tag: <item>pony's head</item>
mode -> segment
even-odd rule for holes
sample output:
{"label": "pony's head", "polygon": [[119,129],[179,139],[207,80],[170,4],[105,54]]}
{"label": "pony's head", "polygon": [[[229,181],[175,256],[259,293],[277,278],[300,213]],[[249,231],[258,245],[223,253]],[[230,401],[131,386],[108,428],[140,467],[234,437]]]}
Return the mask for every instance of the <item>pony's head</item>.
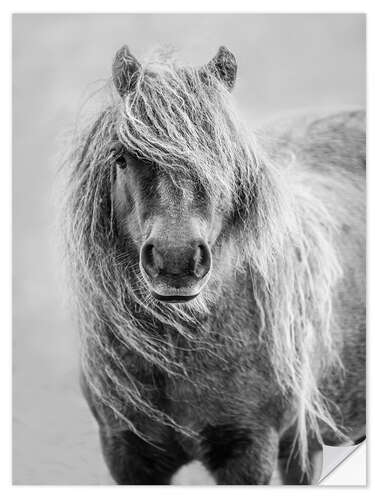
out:
{"label": "pony's head", "polygon": [[126,241],[130,239],[138,255],[139,267],[142,277],[153,297],[163,302],[186,302],[198,296],[209,280],[213,264],[219,266],[221,262],[212,256],[224,227],[233,209],[235,187],[241,169],[237,167],[236,149],[230,142],[236,143],[233,124],[222,102],[233,87],[237,69],[235,58],[228,49],[221,47],[215,57],[199,70],[178,68],[171,64],[142,67],[126,46],[117,51],[113,65],[113,81],[121,99],[116,122],[116,137],[112,148],[116,178],[113,188],[114,212],[119,235]]}

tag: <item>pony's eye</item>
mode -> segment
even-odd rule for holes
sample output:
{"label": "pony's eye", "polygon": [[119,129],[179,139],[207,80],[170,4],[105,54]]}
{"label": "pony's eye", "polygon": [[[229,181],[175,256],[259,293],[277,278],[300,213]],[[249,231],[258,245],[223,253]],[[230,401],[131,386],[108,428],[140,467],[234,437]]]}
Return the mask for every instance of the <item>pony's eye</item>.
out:
{"label": "pony's eye", "polygon": [[127,165],[127,163],[126,159],[124,155],[120,155],[122,156],[118,156],[115,161],[117,167],[121,169],[125,169]]}
{"label": "pony's eye", "polygon": [[127,162],[126,157],[124,153],[124,149],[121,143],[115,140],[111,146],[111,151],[110,149],[113,165],[121,169],[125,169],[127,165]]}

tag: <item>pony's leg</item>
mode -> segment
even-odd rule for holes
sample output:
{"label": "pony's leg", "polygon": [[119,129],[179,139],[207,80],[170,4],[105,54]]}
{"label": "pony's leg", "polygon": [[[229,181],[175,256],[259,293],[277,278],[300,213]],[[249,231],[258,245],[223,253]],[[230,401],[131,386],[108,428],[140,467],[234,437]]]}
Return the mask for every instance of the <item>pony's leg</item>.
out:
{"label": "pony's leg", "polygon": [[113,478],[117,484],[140,485],[170,484],[170,481],[173,475],[181,466],[186,464],[189,460],[186,454],[174,440],[167,441],[154,445],[147,442],[140,438],[130,431],[113,432],[101,429],[100,434],[103,452],[106,463]]}
{"label": "pony's leg", "polygon": [[307,466],[306,471],[302,470],[299,454],[295,448],[292,439],[288,437],[289,438],[281,439],[279,449],[279,471],[284,485],[305,485],[314,484],[319,480],[322,464],[322,457],[321,453],[322,449],[321,445],[315,441],[309,444],[309,448],[307,460]]}
{"label": "pony's leg", "polygon": [[245,428],[240,428],[232,425],[210,426],[203,430],[202,435],[203,439],[202,444],[203,452],[201,460],[211,473],[219,485],[256,485],[269,484],[277,462],[279,437],[276,431],[270,428],[255,432]]}

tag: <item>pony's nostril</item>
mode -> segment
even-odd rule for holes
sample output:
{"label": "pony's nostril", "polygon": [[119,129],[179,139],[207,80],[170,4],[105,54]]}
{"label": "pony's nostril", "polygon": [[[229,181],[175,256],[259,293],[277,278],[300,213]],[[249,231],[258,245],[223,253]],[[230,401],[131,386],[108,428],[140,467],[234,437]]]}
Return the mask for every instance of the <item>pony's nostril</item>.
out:
{"label": "pony's nostril", "polygon": [[144,269],[150,276],[155,278],[159,274],[160,270],[163,266],[162,258],[160,254],[156,249],[154,245],[150,243],[147,243],[143,245],[141,253],[141,262]]}
{"label": "pony's nostril", "polygon": [[194,273],[197,278],[203,278],[208,272],[210,268],[211,262],[211,258],[210,251],[206,244],[201,244],[196,247],[194,258]]}

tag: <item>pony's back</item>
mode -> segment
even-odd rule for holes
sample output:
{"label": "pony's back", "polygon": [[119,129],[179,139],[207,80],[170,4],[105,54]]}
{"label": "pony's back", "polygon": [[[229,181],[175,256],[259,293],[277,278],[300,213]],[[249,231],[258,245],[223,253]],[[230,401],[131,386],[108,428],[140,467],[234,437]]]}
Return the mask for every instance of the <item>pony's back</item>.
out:
{"label": "pony's back", "polygon": [[[321,200],[328,215],[333,222],[333,239],[341,275],[333,292],[331,326],[333,347],[339,354],[345,377],[335,377],[334,381],[326,377],[321,382],[321,391],[326,398],[336,404],[336,408],[332,404],[331,411],[337,421],[345,421],[351,430],[349,438],[355,440],[365,433],[365,355],[366,333],[365,317],[366,313],[365,280],[366,254],[366,200],[365,187],[366,165],[366,119],[364,110],[316,115],[303,114],[290,117],[274,123],[268,129],[267,146],[273,159],[287,158],[285,175],[290,177],[295,190],[300,189],[301,196],[307,202],[310,195]],[[338,442],[327,429],[324,438],[327,444]]]}

